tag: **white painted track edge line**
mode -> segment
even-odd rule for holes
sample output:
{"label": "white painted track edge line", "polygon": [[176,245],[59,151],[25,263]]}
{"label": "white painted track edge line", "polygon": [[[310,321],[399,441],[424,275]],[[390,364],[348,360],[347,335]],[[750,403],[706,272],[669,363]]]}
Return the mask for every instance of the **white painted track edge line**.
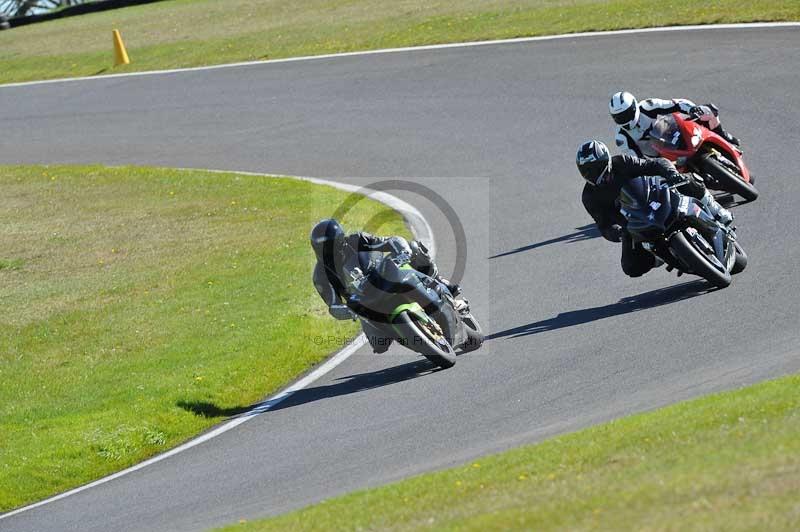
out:
{"label": "white painted track edge line", "polygon": [[319,178],[299,176],[275,176],[279,177],[288,177],[307,181],[321,185],[327,185],[345,191],[361,194],[380,202],[399,212],[408,223],[415,239],[421,241],[428,249],[431,256],[435,258],[436,254],[436,246],[432,228],[427,220],[419,210],[411,204],[389,193],[378,191],[374,191],[364,187],[337,182]]}
{"label": "white painted track edge line", "polygon": [[220,173],[233,173],[261,177],[273,177],[294,179],[306,181],[320,185],[329,186],[341,190],[362,195],[386,205],[400,213],[408,223],[415,239],[421,241],[428,249],[432,257],[436,257],[436,245],[432,228],[428,221],[418,209],[411,204],[389,193],[373,190],[366,187],[344,183],[324,178],[243,171],[236,171],[213,169],[177,168],[184,171],[202,171]]}
{"label": "white painted track edge line", "polygon": [[[232,429],[266,412],[287,398],[293,393],[311,384],[335,368],[347,359],[361,347],[367,343],[366,337],[361,333],[345,347],[309,373],[292,384],[247,411],[220,425],[176,447],[130,467],[54,496],[0,515],[0,520],[43,506],[116,479],[188,450]],[[288,178],[311,182],[315,184],[330,186],[344,191],[361,193],[400,212],[409,223],[411,231],[415,238],[422,240],[433,252],[434,240],[430,224],[414,206],[390,194],[383,192],[372,192],[362,187],[319,178],[224,170],[184,168],[179,169],[186,171],[206,171],[218,173],[231,173],[256,176]]]}
{"label": "white painted track edge line", "polygon": [[672,26],[602,31],[583,32],[492,40],[474,41],[357,51],[294,57],[266,60],[248,61],[205,66],[135,72],[85,77],[61,78],[56,79],[0,84],[0,89],[7,88],[58,83],[102,80],[129,77],[150,76],[231,68],[315,60],[323,60],[336,58],[410,52],[469,47],[511,44],[576,38],[599,37],[664,32],[708,30],[743,29],[784,28],[800,27],[800,21],[788,21],[784,22],[762,22]]}

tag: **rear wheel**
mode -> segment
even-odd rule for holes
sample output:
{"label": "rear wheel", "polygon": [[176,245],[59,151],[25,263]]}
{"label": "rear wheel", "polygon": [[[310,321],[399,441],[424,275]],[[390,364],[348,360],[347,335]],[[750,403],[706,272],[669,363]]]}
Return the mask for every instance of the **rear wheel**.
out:
{"label": "rear wheel", "polygon": [[406,311],[400,313],[395,319],[394,323],[401,330],[409,348],[420,353],[433,363],[444,369],[451,367],[456,363],[456,355],[454,349],[438,329],[438,325],[431,319],[424,320]]}
{"label": "rear wheel", "polygon": [[[731,275],[721,264],[715,265],[711,260],[718,262],[715,257],[711,258],[710,253],[713,254],[713,250],[707,249],[698,239],[701,235],[686,234],[682,231],[674,234],[669,241],[669,245],[675,256],[689,268],[691,272],[702,277],[717,288],[725,288],[731,284]],[[710,244],[706,244],[710,249]]]}
{"label": "rear wheel", "polygon": [[758,198],[759,193],[753,184],[745,181],[741,176],[727,168],[712,155],[706,155],[700,160],[699,164],[702,171],[712,176],[720,185],[721,189],[731,193],[737,194],[748,201],[753,201]]}

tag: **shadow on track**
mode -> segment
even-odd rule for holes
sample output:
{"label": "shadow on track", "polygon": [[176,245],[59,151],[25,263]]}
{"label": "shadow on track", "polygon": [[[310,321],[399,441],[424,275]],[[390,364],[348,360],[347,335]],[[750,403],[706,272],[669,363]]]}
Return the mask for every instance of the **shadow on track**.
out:
{"label": "shadow on track", "polygon": [[[426,360],[422,359],[396,366],[372,372],[349,375],[338,379],[332,384],[298,390],[290,394],[286,399],[271,407],[266,411],[275,411],[329,398],[355,393],[397,383],[436,372],[440,369]],[[202,401],[177,401],[176,406],[200,416],[212,418],[221,417],[234,417],[244,414],[257,407],[258,404],[225,408],[220,407],[216,404]]]}
{"label": "shadow on track", "polygon": [[[508,251],[494,255],[488,258],[493,259],[532,250],[541,247],[561,242],[568,243],[580,242],[602,236],[594,223],[591,223],[580,227],[576,227],[576,232],[559,237],[536,243],[524,246]],[[715,194],[715,198],[726,208],[732,208],[749,203],[746,200],[738,199],[732,194],[723,192]]]}
{"label": "shadow on track", "polygon": [[735,207],[749,203],[749,202],[743,199],[737,199],[735,195],[725,192],[714,194],[716,200],[724,207],[729,209]]}
{"label": "shadow on track", "polygon": [[486,337],[487,340],[505,337],[516,338],[583,324],[602,319],[656,307],[676,302],[707,293],[716,289],[703,280],[695,280],[682,284],[650,291],[633,296],[626,297],[613,304],[560,313],[555,317],[491,334]]}
{"label": "shadow on track", "polygon": [[349,375],[338,379],[332,384],[302,389],[293,393],[285,400],[269,410],[273,411],[288,408],[320,400],[351,394],[401,382],[440,371],[440,369],[425,359],[423,359],[372,372]]}
{"label": "shadow on track", "polygon": [[532,244],[488,257],[493,259],[531,250],[551,244],[562,242],[569,243],[584,241],[601,236],[599,231],[594,223],[575,228],[577,232],[565,235],[537,243]]}

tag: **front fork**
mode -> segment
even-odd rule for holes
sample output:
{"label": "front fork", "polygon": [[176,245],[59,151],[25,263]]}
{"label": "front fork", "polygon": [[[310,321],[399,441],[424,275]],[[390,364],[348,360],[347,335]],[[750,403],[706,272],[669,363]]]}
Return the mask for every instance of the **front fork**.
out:
{"label": "front fork", "polygon": [[680,218],[684,220],[691,227],[698,231],[713,248],[714,254],[721,263],[731,265],[731,253],[735,254],[735,248],[736,234],[734,229],[720,224],[702,205],[697,199],[684,196],[681,200],[678,210]]}

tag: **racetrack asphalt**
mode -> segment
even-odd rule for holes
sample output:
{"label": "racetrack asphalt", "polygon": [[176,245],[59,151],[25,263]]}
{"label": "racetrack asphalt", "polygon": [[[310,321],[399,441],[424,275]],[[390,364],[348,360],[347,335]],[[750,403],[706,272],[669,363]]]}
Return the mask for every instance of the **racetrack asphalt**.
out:
{"label": "racetrack asphalt", "polygon": [[[433,372],[425,360],[397,348],[380,357],[363,349],[321,379],[255,419],[194,448],[113,481],[0,521],[2,531],[195,530],[283,512],[358,488],[374,486],[631,413],[800,370],[799,219],[794,202],[800,193],[796,155],[800,140],[797,88],[800,84],[800,29],[774,28],[634,34],[335,58],[137,77],[0,88],[1,162],[6,163],[106,163],[225,169],[325,177],[360,185],[394,177],[422,184],[441,194],[456,211],[466,231],[467,268],[462,287],[490,338],[481,351],[460,357],[454,369]],[[740,240],[750,257],[749,267],[726,290],[709,290],[703,282],[658,270],[638,279],[627,278],[619,267],[619,247],[599,238],[580,202],[581,181],[574,166],[575,148],[589,136],[613,143],[613,130],[606,108],[608,95],[622,88],[644,96],[681,97],[718,104],[725,127],[741,138],[762,196],[754,203],[735,207]],[[454,266],[457,251],[449,224],[435,205],[411,191],[395,193],[420,208],[436,233],[439,261],[446,275]]]}

